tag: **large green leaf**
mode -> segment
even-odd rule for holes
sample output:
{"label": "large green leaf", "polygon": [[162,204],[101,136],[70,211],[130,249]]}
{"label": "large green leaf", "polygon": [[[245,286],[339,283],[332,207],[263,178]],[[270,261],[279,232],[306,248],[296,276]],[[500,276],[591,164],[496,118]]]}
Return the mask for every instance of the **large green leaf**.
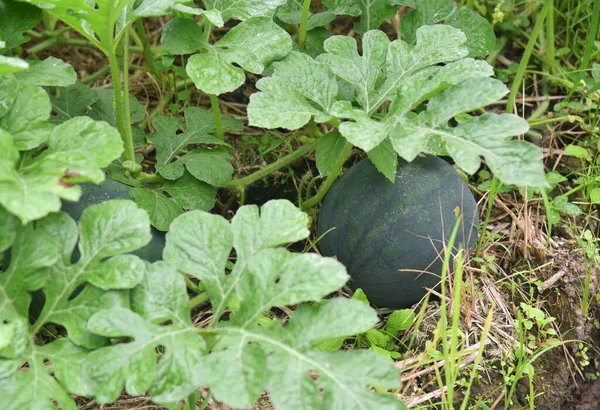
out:
{"label": "large green leaf", "polygon": [[49,136],[48,147],[41,155],[30,160],[19,163],[19,153],[11,135],[0,129],[0,135],[4,135],[2,139],[2,144],[6,151],[0,155],[0,203],[10,212],[17,216],[25,223],[42,217],[60,209],[60,199],[77,200],[80,194],[80,188],[70,183],[90,181],[98,183],[104,179],[104,174],[101,168],[105,167],[122,152],[122,143],[116,130],[104,123],[94,121],[85,117],[76,117],[54,128]]}
{"label": "large green leaf", "polygon": [[319,57],[319,61],[324,61],[329,65],[334,74],[343,79],[355,87],[357,100],[366,111],[370,112],[372,102],[375,98],[376,84],[381,77],[381,70],[385,66],[388,49],[390,43],[386,34],[378,30],[366,32],[362,39],[363,56],[358,54],[356,41],[352,37],[342,36],[333,36],[325,41],[324,48],[327,53]]}
{"label": "large green leaf", "polygon": [[[62,408],[75,408],[63,386],[71,393],[84,394],[80,377],[82,360],[88,354],[85,348],[95,348],[106,344],[106,339],[87,330],[87,321],[92,315],[102,309],[129,305],[128,293],[124,290],[135,286],[144,278],[145,264],[135,256],[122,254],[138,249],[150,240],[147,214],[130,201],[109,201],[86,209],[81,218],[79,229],[73,220],[64,213],[56,213],[37,222],[18,228],[12,246],[9,260],[0,276],[0,322],[13,326],[12,341],[8,346],[0,348],[0,390],[12,408],[48,408],[49,399],[55,399]],[[63,326],[70,337],[42,347],[34,345],[36,334],[43,325],[51,322]],[[39,309],[34,313],[32,325],[25,318],[29,316],[32,291]],[[51,360],[56,377],[61,381],[60,386],[50,374],[43,360]],[[79,259],[73,263],[73,250],[79,240]],[[19,371],[23,361],[28,363],[28,371]]]}
{"label": "large green leaf", "polygon": [[205,44],[202,39],[203,37],[203,32],[202,28],[195,20],[178,17],[175,17],[168,22],[162,30],[161,41],[164,51],[174,55],[190,54],[200,49]]}
{"label": "large green leaf", "polygon": [[540,151],[533,145],[523,141],[507,140],[508,137],[525,133],[529,129],[528,122],[516,116],[487,114],[459,123],[456,127],[451,127],[447,121],[461,113],[471,111],[495,101],[505,95],[509,91],[500,81],[482,77],[454,85],[431,99],[426,111],[415,117],[397,117],[391,133],[391,141],[398,154],[407,160],[411,160],[424,149],[432,136],[436,136],[444,142],[447,150],[461,168],[472,175],[480,166],[480,156],[484,157],[489,167],[504,183],[514,185],[547,186]]}
{"label": "large green leaf", "polygon": [[243,21],[253,17],[271,17],[276,9],[288,0],[205,0],[204,3],[207,10],[215,10],[220,12],[222,16],[222,20],[226,22],[232,18]]}
{"label": "large green leaf", "polygon": [[279,128],[296,129],[306,124],[313,115],[316,122],[327,122],[331,117],[330,110],[335,100],[338,90],[337,82],[329,67],[324,63],[318,62],[303,53],[291,52],[284,60],[274,63],[275,69],[272,75],[258,81],[256,85],[261,92],[253,94],[250,98],[250,103],[248,107],[248,115],[250,125],[268,128]]}
{"label": "large green leaf", "polygon": [[41,11],[37,8],[27,4],[11,0],[0,0],[0,41],[4,42],[4,48],[8,50],[12,49],[28,41],[30,37],[24,36],[24,33],[36,26],[42,17]]}
{"label": "large green leaf", "polygon": [[48,95],[41,87],[18,81],[12,76],[2,76],[0,80],[0,127],[12,135],[15,146],[20,150],[29,150],[37,147],[48,139],[51,127],[47,122],[50,114],[51,106]]}
{"label": "large green leaf", "polygon": [[25,61],[15,57],[7,57],[0,54],[0,75],[14,74],[15,73],[24,71],[29,68],[29,64]]}
{"label": "large green leaf", "polygon": [[228,144],[214,136],[215,128],[214,118],[211,112],[195,107],[190,107],[185,110],[185,132],[181,133],[176,133],[184,126],[177,118],[171,117],[158,117],[152,122],[156,131],[147,137],[156,147],[156,153],[157,163],[156,168],[159,173],[168,166],[179,153],[189,145],[194,144],[206,144],[222,146],[230,148]]}
{"label": "large green leaf", "polygon": [[181,208],[176,202],[171,199],[166,197],[160,190],[154,190],[142,187],[138,187],[130,190],[130,194],[135,200],[137,205],[148,212],[152,225],[161,231],[167,231],[172,221],[184,211]]}
{"label": "large green leaf", "polygon": [[428,25],[432,25],[442,21],[447,25],[452,26],[464,32],[467,38],[465,45],[469,51],[469,56],[474,57],[483,57],[493,50],[496,45],[496,38],[491,25],[487,20],[476,12],[465,8],[458,9],[455,2],[451,0],[423,0],[418,2],[410,1],[400,1],[401,4],[406,4],[414,9],[401,18],[400,27],[403,40],[411,44],[415,44],[417,31],[421,26]]}
{"label": "large green leaf", "polygon": [[[236,408],[251,408],[266,386],[277,409],[335,408],[334,402],[342,400],[344,407],[352,409],[367,408],[402,409],[403,405],[395,398],[371,392],[368,386],[395,387],[398,381],[397,374],[390,362],[368,352],[347,352],[330,355],[315,351],[312,346],[324,340],[347,336],[367,330],[378,320],[372,309],[361,302],[338,299],[296,309],[290,322],[284,327],[277,324],[265,328],[257,325],[257,321],[270,307],[319,300],[345,282],[347,278],[344,268],[338,262],[312,254],[295,254],[278,246],[305,238],[308,234],[306,216],[287,201],[270,201],[259,210],[256,206],[246,206],[239,209],[231,224],[221,217],[200,212],[189,212],[175,220],[168,234],[164,257],[182,271],[200,278],[209,294],[217,320],[234,296],[240,305],[229,320],[220,322],[209,330],[217,335],[210,353],[199,359],[193,371],[195,384],[209,386],[217,398]],[[325,389],[325,396],[320,397],[318,387],[308,375],[309,370],[319,373],[321,387]],[[232,246],[236,253],[236,262],[231,272],[226,274],[225,269]],[[350,366],[354,369],[351,377],[348,372]],[[351,391],[349,397],[341,397]]]}
{"label": "large green leaf", "polygon": [[[176,272],[175,268],[163,262],[158,262],[148,268],[145,279],[133,292],[133,311],[121,308],[115,308],[99,312],[90,319],[88,327],[93,332],[108,337],[127,337],[133,340],[129,343],[124,343],[100,349],[90,354],[83,364],[84,385],[89,395],[93,395],[99,403],[113,402],[125,387],[129,394],[142,395],[148,389],[156,402],[173,402],[185,398],[196,388],[192,376],[192,369],[204,354],[206,349],[204,340],[194,333],[195,329],[190,319],[186,289],[183,277]],[[166,327],[152,323],[157,319],[170,320],[171,324]],[[161,345],[166,352],[157,361],[156,350]]]}
{"label": "large green leaf", "polygon": [[54,57],[49,57],[41,61],[29,61],[29,70],[15,74],[16,78],[21,81],[30,84],[42,86],[58,86],[63,87],[71,85],[76,82],[77,76],[72,66]]}
{"label": "large green leaf", "polygon": [[91,89],[82,83],[77,83],[70,86],[58,88],[56,95],[51,95],[51,99],[53,111],[60,116],[51,117],[50,121],[57,123],[63,122],[74,117],[86,115],[91,108],[90,106],[97,101],[99,97],[95,90]]}
{"label": "large green leaf", "polygon": [[[245,70],[255,74],[261,74],[267,65],[286,56],[292,50],[292,42],[288,33],[269,18],[256,17],[245,21],[228,31],[226,35],[214,44],[205,44],[206,52],[194,55],[189,59],[186,68],[188,74],[198,88],[207,93],[218,95],[236,90],[245,82]],[[233,66],[235,62],[239,67]]]}

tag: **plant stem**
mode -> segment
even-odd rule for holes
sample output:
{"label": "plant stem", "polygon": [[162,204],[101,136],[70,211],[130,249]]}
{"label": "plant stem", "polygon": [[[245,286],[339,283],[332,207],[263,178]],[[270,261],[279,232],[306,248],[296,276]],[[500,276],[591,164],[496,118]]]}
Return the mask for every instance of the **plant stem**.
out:
{"label": "plant stem", "polygon": [[309,11],[310,11],[311,0],[304,0],[301,17],[300,25],[299,29],[298,42],[300,49],[304,49],[306,40],[307,23]]}
{"label": "plant stem", "polygon": [[143,47],[143,53],[146,66],[153,77],[159,82],[160,76],[155,66],[154,55],[149,41],[147,36],[145,27],[141,18],[135,21],[136,29],[135,33],[138,35]]}
{"label": "plant stem", "polygon": [[191,299],[189,301],[189,305],[190,309],[193,309],[204,303],[209,300],[209,296],[206,292],[202,292],[195,296]]}
{"label": "plant stem", "polygon": [[211,103],[211,107],[215,124],[215,133],[218,139],[224,140],[224,133],[222,123],[222,119],[218,100],[216,95],[212,94],[209,94],[210,101]]}
{"label": "plant stem", "polygon": [[306,211],[311,209],[319,203],[323,198],[338,177],[345,162],[351,151],[354,146],[350,143],[346,143],[346,144],[341,154],[338,158],[333,169],[322,186],[320,187],[318,192],[311,198],[306,201],[302,204],[302,210]]}
{"label": "plant stem", "polygon": [[[132,155],[132,160],[135,160],[135,156],[133,144],[133,137],[131,129],[131,111],[129,93],[129,29],[125,30],[123,45],[123,89],[124,111],[125,116],[124,123],[126,135],[126,141],[124,141],[126,153]],[[125,157],[125,161],[130,158]]]}
{"label": "plant stem", "polygon": [[515,111],[513,107],[515,102],[516,96],[521,86],[525,72],[539,34],[544,25],[544,21],[548,14],[551,7],[553,7],[553,1],[547,0],[545,4],[538,16],[538,19],[534,27],[520,62],[517,72],[513,81],[507,103],[506,112],[511,114]]}
{"label": "plant stem", "polygon": [[92,82],[98,78],[100,78],[110,71],[110,66],[106,66],[92,74],[88,76],[81,79],[79,83],[86,84],[86,85]]}
{"label": "plant stem", "polygon": [[194,410],[196,409],[195,392],[194,392],[189,395],[187,400],[188,410]]}
{"label": "plant stem", "polygon": [[118,59],[113,49],[111,49],[108,54],[109,63],[113,80],[115,115],[117,126],[123,142],[125,150],[123,154],[124,159],[127,160],[135,161],[135,157],[133,147],[133,141],[128,139],[128,135],[126,131],[124,111],[124,105],[122,91],[120,83],[120,73]]}
{"label": "plant stem", "polygon": [[140,172],[139,174],[135,176],[135,178],[138,182],[145,183],[157,183],[164,182],[164,179],[158,174],[151,174],[143,172]]}
{"label": "plant stem", "polygon": [[206,397],[204,398],[200,407],[198,410],[205,410],[209,402],[212,397],[212,391],[209,390],[207,393]]}
{"label": "plant stem", "polygon": [[316,141],[314,141],[304,145],[297,150],[273,163],[268,165],[260,170],[253,173],[245,177],[231,181],[231,182],[224,186],[224,188],[234,191],[241,191],[245,186],[249,185],[258,180],[259,180],[277,170],[288,165],[312,151],[316,145]]}

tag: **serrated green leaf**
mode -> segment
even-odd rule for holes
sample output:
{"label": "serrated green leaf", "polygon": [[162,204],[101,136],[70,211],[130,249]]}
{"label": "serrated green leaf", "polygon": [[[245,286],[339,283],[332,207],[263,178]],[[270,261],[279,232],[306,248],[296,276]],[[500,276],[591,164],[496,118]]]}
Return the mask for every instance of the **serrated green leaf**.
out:
{"label": "serrated green leaf", "polygon": [[399,91],[390,111],[399,114],[405,114],[417,105],[443,91],[452,85],[456,85],[475,77],[491,77],[494,73],[493,68],[485,61],[466,58],[440,66],[435,66],[429,67],[418,72],[406,79]]}
{"label": "serrated green leaf", "polygon": [[161,38],[161,43],[165,51],[173,55],[190,54],[198,50],[203,46],[204,42],[202,41],[203,35],[202,29],[197,22],[191,19],[175,17],[167,23],[162,31]]}
{"label": "serrated green leaf", "polygon": [[405,0],[402,4],[415,8],[402,17],[400,25],[400,29],[403,40],[410,44],[416,43],[416,33],[419,28],[423,26],[436,24],[438,21],[442,21],[446,19],[456,10],[457,6],[455,2],[451,0],[422,0],[409,3]]}
{"label": "serrated green leaf", "polygon": [[216,191],[216,187],[196,179],[186,171],[183,176],[173,181],[166,181],[163,185],[162,189],[167,192],[180,207],[189,210],[197,210],[208,211],[214,207]]}
{"label": "serrated green leaf", "polygon": [[86,115],[91,108],[91,105],[97,101],[98,99],[96,92],[85,85],[80,83],[77,83],[70,86],[58,88],[56,95],[52,95],[50,96],[54,112],[61,117],[52,117],[50,121],[59,123],[75,117]]}
{"label": "serrated green leaf", "polygon": [[195,375],[195,385],[209,385],[215,396],[226,401],[235,408],[248,408],[252,407],[264,389],[267,377],[267,356],[263,349],[255,344],[248,344],[237,338],[229,337],[226,342],[234,346],[228,346],[227,350],[217,351],[201,359],[196,367]]}
{"label": "serrated green leaf", "polygon": [[[460,83],[433,97],[428,104],[427,111],[414,118],[399,117],[393,126],[391,133],[392,144],[399,155],[408,161],[412,161],[416,156],[426,148],[430,135],[438,135],[443,138],[443,131],[437,133],[430,130],[439,126],[444,127],[450,119],[456,115],[484,106],[499,99],[508,92],[506,86],[497,80],[482,77]],[[468,173],[474,173],[479,167],[479,159],[472,158],[472,162],[468,165],[465,161],[460,165]],[[509,117],[502,115],[501,120]],[[522,129],[522,124],[518,129]]]}
{"label": "serrated green leaf", "polygon": [[23,34],[35,27],[41,19],[42,15],[41,11],[37,8],[27,4],[10,0],[0,0],[0,40],[5,42],[4,49],[10,50],[28,41],[31,39]]}
{"label": "serrated green leaf", "polygon": [[[91,331],[107,337],[129,337],[133,339],[130,343],[124,343],[100,349],[90,354],[83,365],[84,383],[86,391],[102,403],[114,401],[118,397],[124,386],[130,394],[143,394],[148,388],[154,400],[158,402],[173,402],[187,397],[196,387],[192,379],[192,368],[205,353],[206,346],[204,340],[194,333],[194,327],[189,317],[189,312],[186,289],[183,277],[176,272],[175,268],[164,262],[157,262],[147,270],[146,278],[133,292],[133,307],[138,313],[125,309],[116,308],[99,312],[90,319],[88,326]],[[154,325],[151,320],[168,318],[173,322],[167,326]],[[164,346],[165,352],[158,361],[154,350],[157,346]]]}
{"label": "serrated green leaf", "polygon": [[372,119],[370,115],[363,110],[354,108],[349,101],[339,101],[334,104],[331,111],[337,118],[347,119],[351,119],[355,122],[345,121],[340,125],[339,129],[342,135],[351,143],[368,152],[383,142],[388,137],[393,125],[390,121],[386,121],[382,122]]}
{"label": "serrated green leaf", "polygon": [[515,116],[486,114],[463,123],[451,130],[450,135],[442,135],[449,153],[461,168],[470,173],[474,173],[479,167],[479,159],[475,165],[475,155],[482,155],[493,173],[505,184],[523,186],[545,187],[549,185],[544,176],[544,169],[541,161],[542,153],[536,146],[527,142],[515,140],[507,141],[507,137],[525,133],[528,129],[528,125],[525,120]]}
{"label": "serrated green leaf", "polygon": [[[106,166],[123,151],[119,133],[106,124],[92,121],[88,118],[77,117],[62,124],[51,131],[48,149],[39,156],[24,164],[17,170],[18,153],[15,146],[11,144],[12,137],[8,134],[2,138],[4,155],[0,155],[3,178],[0,182],[0,203],[10,212],[17,216],[25,223],[42,217],[60,209],[60,198],[73,201],[79,199],[81,189],[68,183],[88,181],[101,182],[104,178],[104,174],[100,168]],[[0,128],[0,134],[5,133]]]}
{"label": "serrated green leaf", "polygon": [[473,10],[463,8],[458,10],[446,19],[444,23],[463,31],[467,37],[466,47],[468,48],[470,57],[483,57],[490,53],[496,46],[496,37],[492,27],[486,19]]}
{"label": "serrated green leaf", "polygon": [[39,163],[42,169],[70,169],[69,178],[73,181],[89,181],[100,184],[104,179],[104,172],[100,169],[109,165],[115,158],[119,157],[123,150],[120,136],[117,130],[102,122],[94,121],[86,117],[75,117],[55,127],[50,134],[48,150],[43,153]]}
{"label": "serrated green leaf", "polygon": [[[226,35],[213,45],[205,45],[207,52],[193,55],[188,61],[186,68],[188,74],[198,88],[207,93],[218,95],[236,90],[245,82],[245,70],[255,74],[261,74],[267,65],[286,56],[292,50],[292,42],[288,33],[268,18],[257,17],[245,21],[228,31]],[[241,68],[232,65],[233,63],[238,64]]]}
{"label": "serrated green leaf", "polygon": [[346,141],[339,132],[334,131],[319,138],[315,151],[316,165],[321,176],[327,176],[333,169],[338,158],[341,154],[345,146]]}
{"label": "serrated green leaf", "polygon": [[[58,261],[58,244],[48,231],[42,227],[35,228],[31,225],[27,225],[16,232],[12,244],[10,261],[4,272],[0,276],[0,315],[2,320],[11,320],[19,316],[28,317],[28,311],[30,296],[27,292],[36,290],[43,286],[48,279],[44,270]],[[13,347],[22,353],[26,349],[27,343],[19,348],[15,342]],[[1,356],[16,358],[17,352],[9,355],[4,351]]]}
{"label": "serrated green leaf", "polygon": [[436,95],[428,103],[427,108],[426,121],[431,124],[442,124],[461,113],[468,112],[487,105],[496,101],[508,93],[508,89],[500,80],[485,78],[476,78],[453,86],[444,92]]}
{"label": "serrated green leaf", "polygon": [[[402,403],[392,396],[387,397],[370,391],[368,384],[394,388],[398,383],[398,376],[391,362],[372,353],[363,351],[325,353],[314,350],[310,347],[321,339],[336,338],[367,331],[377,320],[373,310],[362,302],[340,299],[334,299],[315,306],[303,306],[296,310],[286,328],[276,325],[263,330],[255,325],[238,328],[230,326],[217,327],[217,332],[225,335],[216,343],[225,354],[225,348],[237,350],[252,342],[258,344],[267,355],[267,387],[276,409],[338,408],[332,403],[343,402],[343,408],[360,409],[382,408],[387,409],[405,409]],[[249,389],[232,386],[221,367],[197,366],[195,373],[198,381],[211,380],[209,384],[218,399],[249,407]],[[254,374],[260,379],[264,366],[258,358],[264,354],[254,347],[255,354],[243,361],[243,373]],[[319,383],[326,393],[322,398],[319,394],[319,388],[308,374],[309,370],[319,374]]]}
{"label": "serrated green leaf", "polygon": [[385,101],[394,97],[396,92],[411,75],[424,68],[442,63],[446,64],[466,57],[468,51],[464,45],[466,38],[461,31],[448,26],[435,25],[420,27],[417,31],[416,45],[410,46],[400,39],[390,43],[385,69],[386,79],[379,89],[377,97],[371,105],[372,112]]}
{"label": "serrated green leaf", "polygon": [[257,127],[296,129],[306,124],[313,115],[317,123],[327,122],[331,118],[330,111],[338,91],[338,86],[335,77],[325,63],[317,62],[307,55],[292,51],[284,60],[274,63],[275,70],[272,76],[259,80],[256,85],[261,92],[251,95],[248,110],[249,124]]}
{"label": "serrated green leaf", "polygon": [[19,371],[14,373],[10,376],[0,380],[0,395],[3,399],[3,405],[5,410],[20,410],[24,409],[41,410],[77,410],[77,406],[71,397],[57,381],[57,380],[50,375],[43,361],[44,357],[36,350],[28,360],[29,366],[28,371]]}
{"label": "serrated green leaf", "polygon": [[390,182],[395,183],[396,171],[398,163],[398,155],[395,151],[389,139],[387,139],[368,152],[368,158],[373,164]]}
{"label": "serrated green leaf", "polygon": [[222,19],[225,23],[232,18],[238,20],[244,21],[253,17],[271,17],[277,8],[287,2],[287,0],[205,0],[204,3],[207,10],[213,9],[218,11],[222,14]]}
{"label": "serrated green leaf", "polygon": [[166,237],[167,241],[163,254],[164,260],[170,262],[181,271],[194,276],[202,281],[212,303],[220,303],[225,294],[223,287],[227,279],[224,271],[233,242],[233,237],[228,223],[224,218],[199,211],[193,211],[184,214],[174,220]]}
{"label": "serrated green leaf", "polygon": [[72,343],[69,339],[61,338],[38,348],[41,356],[51,361],[54,375],[59,381],[69,392],[80,395],[85,395],[82,380],[82,363],[89,353],[89,351]]}
{"label": "serrated green leaf", "polygon": [[375,98],[376,82],[381,78],[381,71],[386,62],[386,57],[390,43],[385,33],[378,30],[366,32],[362,39],[363,56],[358,54],[356,41],[352,37],[342,36],[333,36],[325,41],[324,48],[327,53],[319,57],[319,61],[325,61],[335,74],[355,87],[357,100],[368,113],[371,109],[371,102]]}
{"label": "serrated green leaf", "polygon": [[[78,238],[78,230],[73,220],[63,213],[53,214],[39,222],[56,240],[60,240],[60,260],[46,271],[48,281],[43,289],[46,301],[34,327],[38,328],[44,323],[51,322],[60,324],[66,328],[71,341],[83,347],[99,347],[105,343],[105,339],[87,331],[86,322],[95,312],[112,307],[128,306],[129,300],[127,292],[118,290],[102,291],[98,286],[107,289],[117,289],[132,288],[143,279],[145,268],[143,262],[134,255],[122,255],[140,248],[150,241],[149,219],[146,212],[136,207],[132,201],[114,200],[88,207],[82,214],[79,227],[79,260],[75,263],[71,263],[72,253]],[[87,284],[80,293],[74,291],[87,281]]]}
{"label": "serrated green leaf", "polygon": [[29,68],[29,64],[25,61],[18,58],[12,57],[7,57],[0,54],[0,75],[6,75],[24,71]]}
{"label": "serrated green leaf", "polygon": [[178,160],[158,169],[159,173],[165,178],[170,180],[174,180],[184,175],[184,166],[189,173],[199,180],[213,186],[222,186],[230,182],[233,172],[233,168],[230,162],[230,154],[226,151],[219,149],[214,149],[198,148],[186,154]]}
{"label": "serrated green leaf", "polygon": [[178,134],[177,132],[182,125],[180,121],[173,117],[158,117],[153,120],[153,125],[156,131],[147,137],[156,147],[157,155],[157,171],[167,178],[163,173],[163,169],[167,167],[179,152],[191,144],[209,144],[223,146],[231,149],[230,145],[212,135],[215,131],[215,127],[214,118],[211,112],[195,107],[190,107],[185,110],[185,132]]}
{"label": "serrated green leaf", "polygon": [[29,70],[15,74],[15,76],[18,80],[32,85],[45,86],[58,86],[63,87],[71,85],[75,83],[77,79],[77,75],[72,66],[59,59],[53,57],[49,57],[41,61],[29,61]]}
{"label": "serrated green leaf", "polygon": [[147,188],[139,187],[130,190],[130,195],[136,200],[136,204],[141,208],[147,211],[150,217],[151,223],[156,228],[161,231],[167,231],[172,221],[178,216],[184,212],[177,203],[171,199],[166,197],[162,192],[155,190],[151,190]]}
{"label": "serrated green leaf", "polygon": [[464,8],[458,9],[454,1],[448,0],[423,0],[409,4],[406,1],[400,2],[414,8],[401,19],[400,27],[402,38],[410,44],[414,44],[418,28],[425,25],[434,25],[441,21],[445,24],[459,29],[464,32],[467,38],[466,47],[468,48],[470,57],[483,57],[493,50],[496,44],[496,40],[493,29],[489,22],[475,11]]}
{"label": "serrated green leaf", "polygon": [[48,139],[51,127],[47,122],[51,110],[51,106],[48,95],[41,87],[14,80],[14,77],[3,77],[0,81],[0,92],[6,99],[3,103],[0,109],[0,127],[12,135],[15,146],[20,150],[29,150],[37,147]]}
{"label": "serrated green leaf", "polygon": [[395,16],[397,11],[396,5],[402,3],[401,1],[389,0],[323,0],[323,4],[328,8],[331,13],[355,16],[361,16],[360,22],[355,25],[356,32],[364,33],[370,30],[376,29],[381,25],[384,20],[389,19]]}

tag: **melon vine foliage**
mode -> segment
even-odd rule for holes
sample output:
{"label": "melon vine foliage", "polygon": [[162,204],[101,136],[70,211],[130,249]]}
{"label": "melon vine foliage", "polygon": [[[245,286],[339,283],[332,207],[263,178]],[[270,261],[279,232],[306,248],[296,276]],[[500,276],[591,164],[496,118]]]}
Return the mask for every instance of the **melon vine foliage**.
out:
{"label": "melon vine foliage", "polygon": [[459,115],[491,104],[508,93],[506,86],[498,80],[488,78],[493,75],[493,68],[484,61],[470,58],[465,33],[449,25],[426,25],[416,30],[416,41],[413,46],[402,40],[389,41],[386,34],[378,30],[367,31],[362,38],[362,55],[358,52],[356,39],[345,36],[333,36],[324,41],[324,52],[315,59],[305,54],[293,51],[284,60],[274,63],[274,74],[257,82],[258,93],[252,95],[248,109],[249,123],[259,127],[297,129],[308,123],[312,117],[318,124],[336,119],[342,120],[338,130],[348,142],[366,151],[379,170],[392,180],[396,167],[394,155],[388,155],[392,149],[404,159],[411,162],[421,151],[450,156],[470,175],[479,169],[481,155],[499,179],[508,184],[546,186],[540,151],[530,143],[506,138],[525,133],[529,127],[525,120],[513,115],[488,114],[463,119],[454,127],[448,122]]}
{"label": "melon vine foliage", "polygon": [[[197,397],[199,387],[209,388],[216,399],[236,408],[251,408],[265,390],[276,409],[406,409],[392,392],[399,387],[398,375],[387,354],[364,350],[324,352],[323,343],[341,347],[346,338],[370,332],[378,320],[375,311],[362,301],[327,297],[349,279],[342,263],[310,253],[293,253],[284,246],[308,238],[309,217],[289,201],[272,200],[261,207],[241,206],[231,220],[210,213],[218,187],[229,190],[233,199],[249,185],[315,149],[319,172],[335,179],[353,145],[365,151],[380,171],[392,180],[399,156],[410,161],[422,152],[451,156],[469,174],[478,170],[482,156],[500,181],[516,185],[546,186],[539,150],[527,142],[510,138],[528,131],[527,121],[511,115],[468,115],[502,98],[508,91],[485,61],[478,61],[496,46],[491,25],[473,11],[458,8],[452,0],[323,0],[319,13],[302,0],[0,0],[0,393],[3,409],[76,409],[75,395],[110,404],[124,391],[131,395],[149,394],[156,403],[173,410]],[[236,91],[248,81],[247,73],[261,77],[247,107],[249,125],[296,130],[310,123],[304,146],[251,175],[235,179],[231,159],[236,141],[224,138],[224,131],[244,132],[244,124],[221,114],[217,96]],[[24,59],[28,36],[53,41],[73,40],[66,30],[56,30],[59,19],[107,57],[113,89],[92,89],[78,82],[74,68],[56,58]],[[178,113],[181,107],[165,96],[160,109],[149,115],[128,91],[128,55],[133,41],[142,51],[149,74],[159,84],[172,86],[173,97],[188,94],[182,117],[162,113],[163,109]],[[81,194],[80,183],[101,183],[107,175],[130,184],[133,201],[115,200],[87,207],[78,223],[61,211],[61,201],[77,201]],[[151,264],[131,254],[151,241],[150,225],[167,232],[163,260]],[[171,14],[158,47],[151,47],[140,19]],[[339,14],[354,17],[356,37],[332,36],[327,27]],[[212,304],[212,321],[204,328],[193,322],[190,311],[199,295]],[[391,41],[379,26],[393,23],[399,6],[409,6],[398,27],[403,39]],[[187,86],[193,85],[210,98],[212,112],[195,106]],[[273,308],[294,305],[289,321],[270,320]],[[152,162],[134,150],[151,144]],[[313,123],[330,123],[330,132],[323,136]],[[302,203],[304,209],[316,206],[319,194]],[[196,294],[198,280],[205,291],[189,299],[188,286]],[[44,31],[32,32],[43,17]],[[228,26],[217,36],[211,31]]]}
{"label": "melon vine foliage", "polygon": [[[114,401],[124,389],[135,396],[149,392],[155,402],[167,405],[186,398],[200,386],[209,386],[217,398],[237,408],[250,408],[266,388],[277,409],[343,408],[348,409],[405,409],[393,395],[375,393],[369,387],[398,388],[398,376],[392,364],[384,356],[368,351],[324,353],[312,347],[321,341],[367,332],[378,320],[373,309],[360,301],[337,298],[322,301],[323,297],[340,288],[348,278],[344,266],[332,259],[310,254],[295,254],[280,246],[308,237],[308,216],[286,200],[270,201],[259,210],[256,206],[243,206],[231,221],[199,210],[179,216],[170,227],[162,260],[151,265],[128,253],[145,245],[150,239],[148,214],[129,201],[113,200],[86,208],[78,225],[65,213],[55,213],[29,225],[8,224],[0,239],[3,250],[10,249],[3,262],[4,270],[0,275],[0,393],[6,409],[47,408],[76,409],[71,393],[95,398],[100,404]],[[183,272],[201,279],[208,293],[216,315],[207,329],[197,328],[191,320]],[[266,327],[258,322],[271,307],[297,304],[303,302],[317,302],[298,308],[286,326],[277,321]],[[41,346],[36,343],[43,324],[62,324],[69,336]],[[31,291],[42,290],[46,299],[40,314],[30,323],[28,317]],[[232,248],[237,257],[231,270],[228,262]],[[73,250],[78,242],[79,258],[73,263]],[[308,373],[312,371],[319,375],[318,386]],[[233,309],[228,318],[221,317],[227,306]],[[0,215],[5,221],[8,215],[4,210]],[[20,369],[27,362],[27,372]]]}

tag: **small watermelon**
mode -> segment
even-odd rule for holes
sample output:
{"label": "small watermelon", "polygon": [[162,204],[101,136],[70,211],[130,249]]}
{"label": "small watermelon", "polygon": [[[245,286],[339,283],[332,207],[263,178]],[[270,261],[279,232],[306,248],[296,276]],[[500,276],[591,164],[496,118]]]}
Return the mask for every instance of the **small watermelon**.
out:
{"label": "small watermelon", "polygon": [[431,156],[420,156],[410,163],[400,159],[394,184],[382,175],[368,159],[362,160],[349,169],[332,187],[326,196],[318,220],[318,234],[325,236],[317,243],[322,255],[335,257],[345,265],[351,277],[350,286],[354,289],[361,288],[373,304],[379,307],[396,308],[409,307],[423,298],[427,292],[426,288],[434,288],[439,284],[444,254],[444,245],[448,242],[459,215],[462,220],[455,243],[455,249],[460,245],[472,252],[476,242],[479,219],[475,200],[467,185],[452,166],[439,157]]}

